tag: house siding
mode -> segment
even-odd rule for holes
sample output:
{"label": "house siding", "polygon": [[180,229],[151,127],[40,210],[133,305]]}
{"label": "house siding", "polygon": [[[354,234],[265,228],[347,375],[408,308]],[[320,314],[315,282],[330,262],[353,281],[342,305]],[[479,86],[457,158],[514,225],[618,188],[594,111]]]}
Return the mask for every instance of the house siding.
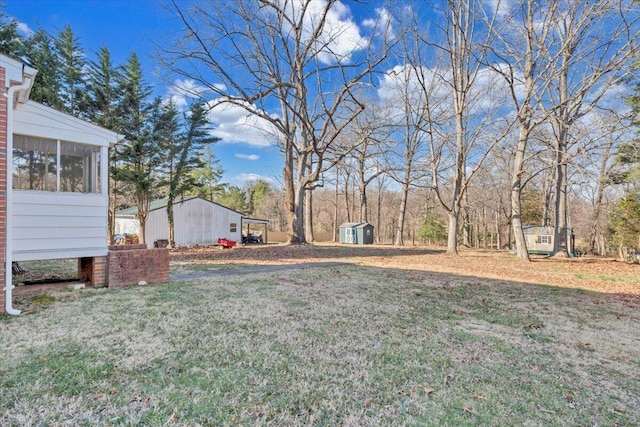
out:
{"label": "house siding", "polygon": [[105,196],[93,194],[34,191],[13,191],[13,260],[18,261],[64,258],[107,256],[107,200]]}

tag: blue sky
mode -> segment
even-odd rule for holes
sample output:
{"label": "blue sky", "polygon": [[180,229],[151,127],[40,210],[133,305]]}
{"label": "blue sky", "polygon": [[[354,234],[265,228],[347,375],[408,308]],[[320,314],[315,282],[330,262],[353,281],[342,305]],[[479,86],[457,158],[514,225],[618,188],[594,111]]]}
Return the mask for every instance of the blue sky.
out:
{"label": "blue sky", "polygon": [[[20,24],[20,29],[25,32],[34,31],[41,27],[54,35],[67,25],[71,26],[90,60],[94,60],[96,51],[102,46],[108,47],[111,52],[114,64],[123,64],[131,53],[135,51],[141,60],[147,82],[155,87],[157,96],[167,97],[172,95],[171,82],[164,82],[161,73],[152,57],[153,52],[152,41],[178,28],[157,0],[5,0],[5,13],[10,17],[16,18]],[[248,179],[264,178],[279,186],[283,163],[278,148],[256,141],[240,132],[230,136],[228,127],[224,134],[228,136],[215,146],[214,151],[222,167],[225,171],[223,181],[234,185],[243,186]],[[243,142],[243,138],[251,141],[252,143]]]}

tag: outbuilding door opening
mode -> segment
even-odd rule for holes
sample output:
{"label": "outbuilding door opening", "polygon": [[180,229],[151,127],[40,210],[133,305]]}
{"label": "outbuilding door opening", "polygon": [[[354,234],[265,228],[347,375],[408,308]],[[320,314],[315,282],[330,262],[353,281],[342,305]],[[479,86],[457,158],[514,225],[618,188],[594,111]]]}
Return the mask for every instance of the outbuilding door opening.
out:
{"label": "outbuilding door opening", "polygon": [[357,243],[357,238],[356,229],[354,228],[346,228],[345,231],[345,242],[348,243]]}

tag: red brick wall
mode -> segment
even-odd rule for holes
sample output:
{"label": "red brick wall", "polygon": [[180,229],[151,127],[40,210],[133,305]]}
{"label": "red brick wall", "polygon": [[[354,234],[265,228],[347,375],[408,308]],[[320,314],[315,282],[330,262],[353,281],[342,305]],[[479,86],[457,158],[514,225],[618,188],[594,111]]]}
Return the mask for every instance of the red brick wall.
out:
{"label": "red brick wall", "polygon": [[149,283],[166,283],[169,279],[169,250],[163,248],[147,249],[145,244],[139,245],[126,245],[110,246],[108,258],[108,287],[114,287],[135,285],[142,281]]}
{"label": "red brick wall", "polygon": [[78,276],[80,281],[89,282],[91,286],[98,287],[107,286],[107,257],[86,257],[84,258],[78,258]]}
{"label": "red brick wall", "polygon": [[5,254],[6,218],[6,183],[7,159],[6,155],[7,141],[7,103],[5,83],[5,69],[0,67],[0,161],[0,305],[0,314],[5,314],[5,262],[6,258]]}

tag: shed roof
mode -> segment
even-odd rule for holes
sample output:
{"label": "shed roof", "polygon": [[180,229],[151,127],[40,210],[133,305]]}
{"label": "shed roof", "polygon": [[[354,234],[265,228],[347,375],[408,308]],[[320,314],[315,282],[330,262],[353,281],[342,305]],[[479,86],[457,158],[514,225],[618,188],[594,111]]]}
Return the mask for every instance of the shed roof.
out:
{"label": "shed roof", "polygon": [[268,225],[269,221],[267,219],[263,219],[253,218],[243,217],[242,222],[245,224],[261,224]]}
{"label": "shed roof", "polygon": [[370,224],[365,222],[358,223],[360,222],[345,222],[338,227],[341,228],[363,228],[368,226],[372,227],[374,226]]}
{"label": "shed roof", "polygon": [[[179,197],[174,200],[174,206],[180,205],[180,204],[188,202],[192,200],[199,199],[243,216],[244,214],[217,203],[201,197],[199,196],[186,196],[182,197]],[[163,199],[158,199],[151,202],[149,212],[161,209],[166,209],[168,202],[168,198],[161,198]],[[137,212],[137,208],[134,206],[129,208],[123,209],[116,212],[116,215],[124,216],[135,215]]]}

